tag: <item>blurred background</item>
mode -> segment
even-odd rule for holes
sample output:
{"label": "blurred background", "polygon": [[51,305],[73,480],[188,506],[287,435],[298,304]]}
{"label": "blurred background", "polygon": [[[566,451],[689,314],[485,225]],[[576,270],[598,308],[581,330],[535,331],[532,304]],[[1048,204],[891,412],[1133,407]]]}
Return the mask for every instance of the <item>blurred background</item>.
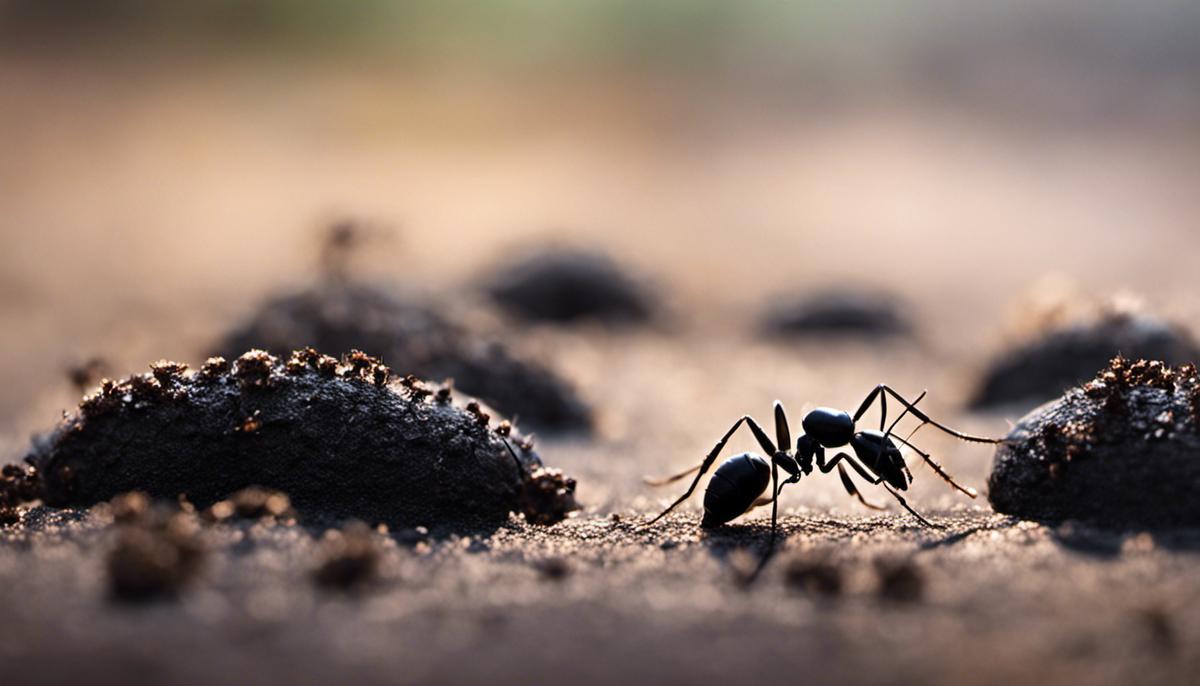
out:
{"label": "blurred background", "polygon": [[[1174,318],[1195,318],[1200,206],[1200,4],[1186,0],[1022,0],[1005,3],[686,1],[337,2],[333,0],[220,0],[169,4],[147,0],[0,0],[0,429],[18,451],[28,433],[55,418],[37,399],[66,388],[64,368],[98,354],[123,374],[161,356],[197,362],[206,343],[268,294],[312,278],[320,228],[347,215],[385,230],[355,266],[363,273],[433,295],[464,291],[489,264],[547,243],[600,247],[663,286],[693,343],[662,342],[649,359],[691,357],[710,394],[729,382],[806,402],[827,382],[819,359],[795,358],[809,386],[782,390],[770,373],[738,378],[737,347],[765,296],[780,291],[863,285],[895,293],[913,305],[938,357],[924,368],[941,370],[942,352],[969,370],[981,351],[998,345],[1013,307],[1046,280],[1098,298],[1128,288]],[[567,367],[591,392],[622,358],[580,355]],[[831,399],[851,405],[862,393],[849,386]],[[705,426],[723,424],[728,406],[704,415]],[[50,405],[69,408],[77,394],[60,393]],[[705,340],[727,341],[706,359]],[[867,366],[862,382],[888,370]]]}

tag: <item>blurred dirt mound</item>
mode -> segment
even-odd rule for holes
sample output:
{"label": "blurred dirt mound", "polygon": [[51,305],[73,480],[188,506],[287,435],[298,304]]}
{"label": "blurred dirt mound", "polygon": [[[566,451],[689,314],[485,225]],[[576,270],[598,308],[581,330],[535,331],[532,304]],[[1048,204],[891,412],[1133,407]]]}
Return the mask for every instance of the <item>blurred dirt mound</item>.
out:
{"label": "blurred dirt mound", "polygon": [[1016,404],[1031,406],[1054,397],[1071,387],[1087,381],[1114,356],[1123,355],[1132,358],[1156,359],[1172,365],[1200,360],[1200,351],[1191,335],[1181,327],[1143,313],[1112,312],[1089,320],[1055,327],[998,355],[989,363],[969,401],[969,407],[980,409]]}
{"label": "blurred dirt mound", "polygon": [[337,354],[359,349],[379,357],[398,372],[436,381],[451,379],[455,387],[533,428],[551,431],[591,431],[592,412],[569,382],[540,362],[523,358],[503,343],[475,335],[426,304],[407,302],[378,287],[328,278],[307,290],[281,295],[264,302],[250,318],[228,332],[217,347],[217,353],[230,358],[249,349],[263,349],[281,355],[307,346]]}
{"label": "blurred dirt mound", "polygon": [[655,309],[654,299],[646,285],[624,271],[614,259],[599,251],[554,249],[541,251],[518,259],[497,269],[486,281],[485,290],[499,306],[513,316],[528,321],[562,324],[590,321],[608,324],[628,324],[645,322],[653,316]]}
{"label": "blurred dirt mound", "polygon": [[767,335],[780,338],[829,337],[851,337],[868,340],[910,335],[913,331],[913,325],[899,300],[886,294],[852,290],[781,296],[773,298],[762,318],[761,329]]}

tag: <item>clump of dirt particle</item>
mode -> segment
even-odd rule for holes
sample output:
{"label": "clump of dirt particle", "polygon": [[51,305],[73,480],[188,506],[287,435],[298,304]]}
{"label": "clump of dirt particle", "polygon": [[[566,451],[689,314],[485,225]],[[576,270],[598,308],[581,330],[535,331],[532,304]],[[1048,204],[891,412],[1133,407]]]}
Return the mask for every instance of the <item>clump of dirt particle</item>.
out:
{"label": "clump of dirt particle", "polygon": [[140,601],[175,596],[196,578],[205,558],[206,548],[201,537],[199,524],[193,513],[161,504],[153,504],[145,494],[131,493],[117,497],[110,506],[118,526],[116,541],[107,558],[107,568],[111,594],[115,599],[126,601]]}
{"label": "clump of dirt particle", "polygon": [[895,298],[886,294],[863,291],[848,290],[823,292],[797,296],[777,297],[768,307],[762,319],[761,328],[766,335],[779,338],[826,337],[851,337],[870,340],[911,335],[913,326],[901,303]]}
{"label": "clump of dirt particle", "polygon": [[648,321],[655,313],[654,299],[647,286],[638,279],[628,274],[606,253],[586,250],[557,248],[541,251],[521,257],[499,268],[486,280],[485,290],[498,305],[511,315],[524,321],[569,324],[588,321],[609,324],[634,324]]}
{"label": "clump of dirt particle", "polygon": [[552,581],[563,581],[572,573],[573,568],[570,562],[565,558],[557,556],[553,556],[537,561],[534,566],[543,578]]}
{"label": "clump of dirt particle", "polygon": [[579,509],[574,496],[576,485],[575,479],[563,475],[561,470],[537,466],[526,475],[521,500],[521,511],[527,520],[536,524],[551,524],[562,520],[570,513]]}
{"label": "clump of dirt particle", "polygon": [[22,520],[18,508],[21,504],[37,500],[41,497],[41,488],[40,479],[35,468],[11,464],[0,467],[0,527],[15,524]]}
{"label": "clump of dirt particle", "polygon": [[306,346],[339,353],[362,349],[381,358],[398,371],[425,379],[453,379],[454,387],[538,429],[554,431],[589,431],[592,427],[592,412],[571,384],[554,371],[536,360],[524,358],[505,344],[476,335],[428,305],[403,301],[383,289],[338,278],[327,278],[310,288],[268,300],[246,321],[231,330],[217,347],[219,354],[229,357],[255,347],[281,355]]}
{"label": "clump of dirt particle", "polygon": [[68,365],[66,369],[67,377],[73,388],[81,393],[96,385],[109,373],[111,366],[107,360],[98,356],[93,356]]}
{"label": "clump of dirt particle", "polygon": [[321,560],[313,571],[313,578],[318,586],[329,589],[348,591],[360,589],[375,579],[378,574],[381,555],[370,528],[361,522],[354,522],[339,530],[327,531],[321,541]]}
{"label": "clump of dirt particle", "polygon": [[235,518],[243,519],[282,518],[295,516],[290,499],[286,494],[279,491],[253,486],[236,492],[227,499],[216,502],[205,511],[205,517],[211,521],[222,521]]}
{"label": "clump of dirt particle", "polygon": [[1115,355],[1120,354],[1133,358],[1158,359],[1170,364],[1200,361],[1200,349],[1187,331],[1144,313],[1133,311],[1111,311],[1089,320],[1060,326],[1044,332],[1000,354],[989,363],[969,401],[971,408],[979,409],[1010,405],[1031,406],[1055,397],[1067,389],[1084,382]]}
{"label": "clump of dirt particle", "polygon": [[995,465],[989,479],[989,500],[997,511],[1030,519],[1047,521],[1078,520],[1118,527],[1195,526],[1200,524],[1200,467],[1200,380],[1193,364],[1173,367],[1161,361],[1131,360],[1117,356],[1095,379],[1026,415],[997,449]]}
{"label": "clump of dirt particle", "polygon": [[496,527],[512,512],[524,512],[531,521],[549,524],[564,515],[561,503],[524,493],[527,482],[537,483],[543,466],[527,440],[517,436],[507,421],[494,426],[477,402],[469,410],[457,404],[451,393],[439,393],[411,376],[394,383],[388,368],[366,354],[353,353],[340,360],[307,349],[295,352],[285,363],[262,351],[250,351],[232,362],[212,357],[198,372],[168,361],[154,364],[151,372],[105,383],[47,437],[36,442],[26,461],[37,467],[40,496],[50,506],[90,505],[134,489],[167,500],[181,495],[199,507],[208,507],[251,485],[283,492],[306,518],[360,519],[369,522],[444,530]]}
{"label": "clump of dirt particle", "polygon": [[904,558],[881,557],[873,561],[878,584],[876,590],[880,598],[891,601],[908,603],[917,602],[923,597],[925,589],[925,574],[912,560]]}
{"label": "clump of dirt particle", "polygon": [[803,553],[799,553],[788,559],[784,567],[784,580],[789,587],[811,595],[830,597],[841,595],[843,587],[842,571],[828,551],[810,551]]}

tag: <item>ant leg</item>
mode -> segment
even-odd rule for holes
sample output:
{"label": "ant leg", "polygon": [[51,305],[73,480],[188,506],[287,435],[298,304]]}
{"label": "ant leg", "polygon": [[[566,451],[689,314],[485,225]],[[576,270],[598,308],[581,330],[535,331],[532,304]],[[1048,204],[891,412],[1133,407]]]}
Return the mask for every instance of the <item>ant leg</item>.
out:
{"label": "ant leg", "polygon": [[746,585],[752,584],[759,576],[773,555],[775,546],[777,532],[778,502],[778,496],[784,485],[797,481],[798,477],[791,477],[782,483],[778,483],[778,474],[779,464],[776,460],[772,462],[772,491],[774,495],[769,499],[760,498],[755,501],[748,510],[758,506],[764,505],[769,501],[772,505],[772,514],[771,531],[767,549],[755,568],[744,580]]}
{"label": "ant leg", "polygon": [[873,474],[864,466],[859,463],[856,459],[844,452],[840,452],[826,463],[824,449],[816,451],[816,464],[819,470],[823,473],[828,473],[838,466],[840,462],[844,461],[852,467],[858,474],[862,478],[867,481],[872,485],[877,485],[883,482],[883,477]]}
{"label": "ant leg", "polygon": [[[753,433],[764,451],[771,451],[767,454],[774,454],[775,446],[771,443],[765,432],[752,417],[747,415],[738,420],[718,443],[714,451],[718,452],[735,432],[742,422],[748,422]],[[707,458],[699,464],[675,474],[664,477],[643,477],[643,482],[647,485],[654,487],[661,487],[682,479],[702,469],[707,469],[706,464],[710,464]]]}
{"label": "ant leg", "polygon": [[924,525],[933,528],[941,529],[946,528],[940,525],[935,524],[926,519],[913,509],[899,493],[886,484],[884,484],[884,488],[911,514]]}
{"label": "ant leg", "polygon": [[882,391],[883,385],[881,384],[871,391],[862,402],[854,414],[853,419],[856,424],[862,417],[873,402],[881,395]]}
{"label": "ant leg", "polygon": [[[904,411],[890,424],[885,434],[885,439],[891,436],[894,430],[901,420],[910,413],[911,409],[914,409],[919,402],[927,395],[927,391],[922,391],[922,393],[912,402],[910,407],[906,407]],[[884,396],[881,395],[881,403]],[[921,424],[917,427],[920,428]]]}
{"label": "ant leg", "polygon": [[[770,504],[774,498],[766,496],[761,496],[754,501],[747,510],[747,511]],[[777,489],[775,490],[774,497],[778,497],[785,485],[799,482],[799,476],[792,476],[787,479],[780,482]]]}
{"label": "ant leg", "polygon": [[[893,435],[893,431],[902,419],[909,414],[912,409],[926,396],[927,391],[923,391],[892,423],[884,434],[881,442],[876,451],[876,460],[880,457],[882,452],[886,450],[886,446]],[[911,472],[905,462],[901,460],[901,467],[907,479],[908,483],[912,484],[913,478]],[[886,396],[881,396],[881,403]],[[921,424],[916,428],[918,429],[925,424]],[[898,440],[904,441],[897,436]],[[905,443],[907,446],[912,444]]]}
{"label": "ant leg", "polygon": [[661,487],[682,479],[698,471],[703,465],[699,464],[683,471],[669,476],[657,478],[651,477],[643,477],[643,483],[649,486],[656,487]]}
{"label": "ant leg", "polygon": [[776,442],[779,449],[786,450],[791,446],[791,437],[785,410],[781,402],[777,400],[774,404],[774,414],[776,433]]}
{"label": "ant leg", "polygon": [[844,453],[838,453],[829,463],[825,465],[824,456],[818,452],[817,460],[819,468],[826,473],[843,460],[851,466],[861,476],[873,485],[882,485],[904,508],[924,525],[934,528],[945,528],[931,522],[923,517],[912,508],[903,497],[890,486],[883,482],[882,477],[872,477],[866,471],[856,460]]}
{"label": "ant leg", "polygon": [[1002,439],[991,438],[972,435],[952,429],[935,421],[908,401],[896,391],[885,384],[881,384],[878,388],[890,395],[913,413],[923,424],[927,423],[948,434],[965,441],[972,442],[995,444],[1001,443]]}
{"label": "ant leg", "polygon": [[764,556],[764,560],[773,553],[777,531],[778,499],[778,495],[780,488],[778,481],[778,463],[773,461],[772,466],[772,491],[774,495],[772,498],[772,516],[770,537],[767,552]]}
{"label": "ant leg", "polygon": [[777,533],[778,497],[782,485],[778,483],[778,461],[772,461],[772,490],[775,496],[771,498],[772,508],[772,516],[770,536],[767,549],[752,573],[746,579],[747,584],[753,583],[758,577],[774,554]]}
{"label": "ant leg", "polygon": [[[776,451],[768,436],[758,423],[750,415],[745,415],[736,422],[722,437],[695,470],[697,474],[684,494],[675,501],[665,510],[644,526],[650,526],[659,520],[692,495],[702,477],[712,465],[731,437],[743,423],[748,424],[752,432],[764,450],[769,454],[773,455]],[[679,475],[680,479],[694,470],[689,470]],[[663,482],[667,483],[675,479],[671,478]]]}
{"label": "ant leg", "polygon": [[856,497],[863,506],[873,510],[885,510],[886,508],[876,505],[866,500],[853,482],[842,464],[836,464],[842,483],[849,495]]}
{"label": "ant leg", "polygon": [[929,453],[925,452],[912,444],[906,439],[894,436],[898,440],[904,445],[908,447],[921,456],[924,461],[942,478],[954,488],[959,491],[972,498],[976,498],[978,494],[975,488],[965,487],[957,483],[951,475],[944,471],[940,464],[934,461]]}

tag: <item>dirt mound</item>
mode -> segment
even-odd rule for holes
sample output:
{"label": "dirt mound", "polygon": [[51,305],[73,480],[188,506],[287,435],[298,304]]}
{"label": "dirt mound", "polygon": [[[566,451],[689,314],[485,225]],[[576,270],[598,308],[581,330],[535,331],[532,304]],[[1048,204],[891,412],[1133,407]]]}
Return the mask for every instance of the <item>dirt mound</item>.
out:
{"label": "dirt mound", "polygon": [[867,340],[912,334],[913,326],[899,301],[887,295],[862,291],[832,291],[820,293],[794,296],[777,296],[769,305],[762,319],[761,330],[769,336],[785,338],[816,337],[855,337]]}
{"label": "dirt mound", "polygon": [[1093,381],[1026,415],[998,449],[994,468],[989,480],[989,500],[997,511],[1032,519],[1052,521],[1075,519],[1122,527],[1200,525],[1200,419],[1200,380],[1193,365],[1173,369],[1161,362],[1131,361],[1118,357]]}
{"label": "dirt mound", "polygon": [[596,321],[606,323],[636,323],[648,321],[654,314],[654,299],[645,285],[625,272],[612,258],[602,253],[582,250],[555,249],[542,251],[518,259],[497,269],[486,282],[485,289],[497,304],[512,315],[523,320],[564,324],[582,321]]}
{"label": "dirt mound", "polygon": [[[159,362],[148,373],[108,383],[81,402],[79,412],[66,418],[51,435],[37,442],[27,460],[38,470],[41,497],[49,506],[87,506],[136,489],[158,498],[173,499],[182,495],[199,507],[210,506],[249,485],[284,491],[301,516],[342,518],[445,530],[496,526],[524,507],[531,521],[554,522],[573,506],[573,480],[557,500],[546,497],[540,460],[505,421],[495,425],[476,402],[456,406],[449,389],[431,389],[411,376],[392,384],[390,369],[360,352],[339,361],[309,349],[295,353],[285,364],[263,351],[250,351],[231,363],[213,357],[196,373],[177,363]],[[526,493],[527,488],[537,488],[537,498]]]}
{"label": "dirt mound", "polygon": [[329,279],[309,289],[267,300],[249,319],[228,333],[217,347],[217,353],[230,358],[250,349],[262,349],[280,355],[308,346],[337,354],[359,349],[380,357],[398,372],[432,380],[452,379],[456,388],[537,429],[552,431],[589,431],[592,426],[592,412],[566,380],[540,362],[521,358],[502,343],[476,336],[427,305],[403,301],[376,287]]}
{"label": "dirt mound", "polygon": [[1033,405],[1054,398],[1070,387],[1083,383],[1117,354],[1132,358],[1158,359],[1172,365],[1200,361],[1200,350],[1190,335],[1182,329],[1145,314],[1113,313],[1094,320],[1056,328],[1000,354],[990,362],[969,402],[970,407],[977,409],[1013,404]]}

